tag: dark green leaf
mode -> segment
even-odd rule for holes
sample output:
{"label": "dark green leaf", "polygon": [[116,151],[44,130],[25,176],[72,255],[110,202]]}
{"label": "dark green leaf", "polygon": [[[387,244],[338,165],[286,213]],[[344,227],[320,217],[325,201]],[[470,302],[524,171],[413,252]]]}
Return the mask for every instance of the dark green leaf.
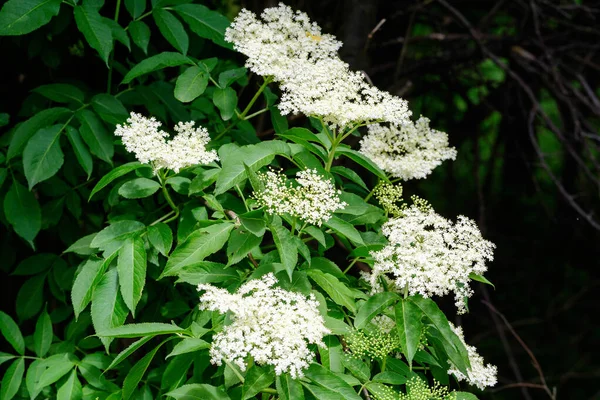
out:
{"label": "dark green leaf", "polygon": [[213,103],[220,111],[222,119],[225,121],[229,120],[234,114],[237,104],[238,99],[236,91],[230,87],[222,89],[216,89],[213,94]]}
{"label": "dark green leaf", "polygon": [[418,348],[423,327],[422,320],[423,312],[413,303],[402,299],[395,307],[396,326],[402,349],[402,352],[405,356],[409,364],[412,365],[412,361],[418,349]]}
{"label": "dark green leaf", "polygon": [[348,354],[344,354],[346,355],[342,358],[343,366],[347,369],[357,378],[363,383],[370,380],[371,374],[369,366],[364,362],[358,358]]}
{"label": "dark green leaf", "polygon": [[151,335],[149,336],[145,336],[134,342],[118,354],[111,363],[105,370],[109,370],[114,368],[150,340],[155,336]]}
{"label": "dark green leaf", "polygon": [[230,25],[230,21],[226,17],[219,13],[211,10],[204,6],[197,4],[185,4],[172,7],[184,20],[189,26],[192,31],[201,37],[209,39],[221,46],[232,49],[232,45],[224,41],[224,35],[226,28]]}
{"label": "dark green leaf", "polygon": [[157,224],[148,227],[148,238],[151,244],[163,255],[167,256],[171,249],[173,241],[173,234],[170,227],[166,224],[162,223]]}
{"label": "dark green leaf", "polygon": [[456,398],[456,400],[478,400],[477,396],[467,392],[455,392]]}
{"label": "dark green leaf", "polygon": [[12,363],[5,372],[2,379],[1,383],[0,394],[0,400],[10,400],[16,395],[21,384],[25,368],[25,362],[23,358],[19,358]]}
{"label": "dark green leaf", "polygon": [[22,320],[26,320],[36,315],[41,309],[43,305],[43,300],[44,298],[43,291],[46,275],[44,274],[40,274],[28,279],[20,288],[17,294],[16,305],[17,316]]}
{"label": "dark green leaf", "polygon": [[330,371],[319,364],[312,363],[309,368],[305,370],[305,375],[311,382],[315,383],[324,388],[341,395],[343,399],[350,400],[361,400],[361,397],[357,395],[353,388],[342,379],[334,374]]}
{"label": "dark green leaf", "polygon": [[85,96],[82,90],[77,87],[73,85],[67,84],[58,83],[56,84],[50,84],[39,86],[31,91],[38,93],[47,98],[56,102],[64,103],[75,102],[83,104]]}
{"label": "dark green leaf", "polygon": [[0,36],[17,35],[24,35],[33,31],[48,23],[54,16],[58,15],[60,7],[61,0],[10,0],[5,3],[0,11]]}
{"label": "dark green leaf", "polygon": [[44,310],[38,319],[35,329],[33,339],[34,337],[34,349],[37,356],[41,358],[45,356],[49,349],[53,339],[53,332],[52,323],[49,314]]}
{"label": "dark green leaf", "polygon": [[189,58],[182,54],[173,52],[164,52],[145,59],[136,65],[127,73],[122,82],[122,84],[127,84],[137,77],[168,67],[172,67],[186,64],[195,65]]}
{"label": "dark green leaf", "polygon": [[270,386],[275,380],[275,373],[269,368],[261,368],[254,364],[247,372],[242,389],[242,399],[245,400],[254,397],[262,390]]}
{"label": "dark green leaf", "polygon": [[125,6],[130,15],[131,15],[133,19],[136,19],[140,17],[144,12],[146,8],[146,0],[125,0]]}
{"label": "dark green leaf", "polygon": [[247,68],[241,67],[243,68],[238,68],[226,71],[219,74],[218,82],[220,87],[222,88],[226,87],[230,85],[237,80],[245,76],[247,72]]}
{"label": "dark green leaf", "polygon": [[122,396],[123,400],[128,400],[133,394],[136,389],[138,384],[142,378],[149,366],[152,360],[157,352],[160,348],[166,341],[164,341],[161,343],[136,363],[129,371],[123,382]]}
{"label": "dark green leaf", "polygon": [[103,21],[103,17],[99,14],[99,10],[92,4],[84,2],[83,6],[75,6],[74,11],[75,20],[78,28],[83,34],[89,45],[97,51],[108,67],[108,58],[113,46],[113,37],[111,27]]}
{"label": "dark green leaf", "polygon": [[83,395],[82,387],[77,376],[77,371],[73,370],[66,381],[58,388],[57,395],[57,400],[78,400],[82,399]]}
{"label": "dark green leaf", "polygon": [[129,181],[125,183],[119,188],[118,193],[122,196],[129,199],[135,199],[142,198],[150,196],[160,189],[161,185],[154,180],[146,178],[137,178]]}
{"label": "dark green leaf", "polygon": [[356,312],[356,308],[352,291],[347,286],[332,275],[327,273],[323,273],[321,270],[309,269],[307,272],[310,278],[329,295],[334,302],[347,308],[353,312]]}
{"label": "dark green leaf", "polygon": [[74,128],[70,126],[66,126],[66,134],[72,147],[76,157],[79,163],[83,169],[87,174],[87,179],[89,179],[92,173],[93,169],[93,161],[90,153],[87,147],[84,143],[78,131]]}
{"label": "dark green leaf", "polygon": [[141,298],[145,283],[147,262],[146,261],[146,253],[143,239],[138,236],[132,238],[128,238],[119,251],[117,266],[120,290],[124,301],[134,317],[137,304]]}
{"label": "dark green leaf", "polygon": [[177,400],[230,400],[230,398],[222,389],[206,384],[187,384],[167,393],[166,396],[171,397]]}
{"label": "dark green leaf", "polygon": [[17,356],[8,353],[2,352],[0,352],[0,365],[15,358]]}
{"label": "dark green leaf", "polygon": [[92,297],[91,313],[94,329],[107,350],[112,339],[102,334],[104,332],[112,328],[122,326],[127,316],[128,310],[126,305],[119,291],[119,285],[117,271],[116,269],[112,269],[105,273],[96,286],[93,292]]}
{"label": "dark green leaf", "polygon": [[393,385],[400,385],[406,383],[408,379],[407,377],[398,373],[390,371],[385,371],[378,374],[373,377],[373,381]]}
{"label": "dark green leaf", "polygon": [[250,251],[261,243],[262,237],[255,236],[253,233],[240,231],[241,230],[234,230],[231,234],[229,239],[226,253],[228,258],[228,265],[232,265],[237,263],[248,256],[247,255]]}
{"label": "dark green leaf", "polygon": [[129,31],[133,41],[146,55],[148,52],[148,47],[151,33],[150,29],[147,24],[142,21],[132,21],[129,25]]}
{"label": "dark green leaf", "polygon": [[55,125],[48,128],[40,129],[28,142],[23,153],[23,158],[24,172],[28,182],[30,190],[38,183],[47,179],[55,175],[64,163],[64,156],[60,146],[60,135],[63,129],[63,125]]}
{"label": "dark green leaf", "polygon": [[193,352],[200,350],[209,348],[211,344],[201,339],[197,338],[185,338],[174,346],[173,350],[168,354],[166,358],[182,354]]}
{"label": "dark green leaf", "polygon": [[336,155],[340,154],[345,156],[349,158],[355,162],[371,172],[377,176],[381,179],[387,182],[389,181],[386,174],[370,159],[359,152],[346,147],[339,146],[336,151]]}
{"label": "dark green leaf", "polygon": [[85,380],[91,385],[99,389],[107,391],[112,392],[119,390],[119,387],[113,383],[109,381],[103,376],[103,373],[100,369],[93,365],[84,362],[78,365],[78,369]]}
{"label": "dark green leaf", "polygon": [[343,373],[344,369],[342,363],[344,356],[344,352],[341,345],[339,339],[335,336],[329,335],[323,338],[323,342],[325,343],[325,347],[320,347],[318,348],[321,364],[326,368],[333,372],[338,373]]}
{"label": "dark green leaf", "polygon": [[362,306],[359,310],[354,321],[354,326],[358,329],[364,328],[371,320],[371,319],[380,314],[398,300],[400,298],[397,294],[390,292],[381,292],[383,293],[378,293],[369,298]]}
{"label": "dark green leaf", "polygon": [[160,31],[167,41],[180,52],[185,55],[187,53],[189,45],[189,38],[181,22],[174,16],[163,8],[155,8],[152,13],[154,20]]}
{"label": "dark green leaf", "polygon": [[0,331],[6,340],[15,350],[18,354],[23,355],[25,351],[25,346],[23,337],[20,331],[19,327],[11,317],[4,312],[0,311]]}
{"label": "dark green leaf", "polygon": [[32,247],[34,238],[36,237],[41,228],[41,210],[38,202],[33,193],[29,191],[25,187],[15,180],[5,197],[4,202],[4,213],[7,219],[17,234],[29,242]]}
{"label": "dark green leaf", "polygon": [[333,215],[330,219],[322,224],[334,230],[335,232],[344,236],[357,245],[364,246],[364,242],[359,232],[349,223]]}
{"label": "dark green leaf", "polygon": [[114,152],[114,147],[112,135],[108,133],[105,127],[95,113],[87,109],[77,111],[76,115],[81,123],[80,132],[81,136],[88,146],[92,154],[93,154],[102,160],[112,165],[112,159]]}
{"label": "dark green leaf", "polygon": [[113,248],[112,243],[117,242],[116,249],[118,249],[127,238],[134,236],[145,228],[144,224],[138,221],[132,220],[121,220],[123,221],[118,221],[110,225],[98,233],[92,241],[90,246],[104,250]]}
{"label": "dark green leaf", "polygon": [[335,166],[331,168],[331,172],[339,175],[348,179],[352,182],[355,183],[363,188],[368,191],[368,189],[365,183],[359,175],[354,171],[348,168],[340,166]]}
{"label": "dark green leaf", "polygon": [[298,261],[298,250],[296,245],[289,230],[280,224],[270,224],[269,227],[274,241],[280,257],[281,262],[287,272],[291,281],[293,273]]}
{"label": "dark green leaf", "polygon": [[35,275],[44,271],[48,270],[52,265],[61,259],[56,255],[51,253],[38,253],[21,261],[17,267],[12,273],[12,275]]}
{"label": "dark green leaf", "polygon": [[94,289],[102,277],[107,266],[107,263],[100,260],[89,260],[82,266],[81,270],[75,279],[71,293],[71,299],[76,319],[80,314],[87,306],[91,300]]}
{"label": "dark green leaf", "polygon": [[185,330],[173,324],[157,323],[138,323],[136,324],[132,324],[122,325],[117,327],[107,328],[101,331],[97,331],[98,336],[110,337],[131,338],[151,335],[170,334],[182,333]]}
{"label": "dark green leaf", "polygon": [[203,93],[204,93],[209,81],[209,75],[203,70],[196,66],[191,66],[184,71],[178,78],[175,86],[174,95],[176,99],[182,102],[191,102]]}
{"label": "dark green leaf", "polygon": [[94,96],[91,101],[91,104],[94,110],[100,117],[104,121],[112,125],[123,124],[128,118],[129,114],[119,99],[114,96],[105,93],[101,93]]}
{"label": "dark green leaf", "polygon": [[255,235],[260,237],[264,236],[266,225],[263,212],[260,210],[257,210],[237,215],[243,227]]}
{"label": "dark green leaf", "polygon": [[91,199],[93,195],[101,190],[113,181],[126,174],[140,168],[150,168],[150,166],[146,164],[142,164],[136,161],[137,162],[132,162],[121,165],[115,168],[110,172],[101,178],[91,192],[89,199]]}

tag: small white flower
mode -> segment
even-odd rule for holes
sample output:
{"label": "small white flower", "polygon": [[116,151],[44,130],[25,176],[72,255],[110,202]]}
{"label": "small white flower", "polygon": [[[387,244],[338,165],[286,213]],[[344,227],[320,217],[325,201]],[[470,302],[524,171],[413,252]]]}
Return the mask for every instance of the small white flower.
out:
{"label": "small white flower", "polygon": [[233,322],[214,336],[210,352],[212,363],[220,365],[224,359],[237,365],[243,372],[246,368],[246,360],[250,355],[258,365],[272,365],[277,375],[289,372],[293,378],[300,377],[313,360],[313,352],[309,349],[308,344],[315,344],[325,348],[322,338],[331,332],[325,327],[323,319],[318,309],[319,303],[312,294],[309,298],[301,294],[274,287],[278,280],[270,273],[257,280],[252,280],[244,284],[233,295],[224,289],[217,288],[209,284],[200,284],[197,290],[206,292],[200,296],[200,309],[216,311],[222,313],[231,312]]}
{"label": "small white flower", "polygon": [[466,344],[462,327],[455,327],[451,322],[450,324],[451,328],[459,337],[465,346],[467,350],[471,367],[467,370],[468,376],[466,376],[456,368],[453,366],[447,373],[452,374],[460,381],[466,380],[470,384],[476,386],[483,391],[487,387],[494,386],[497,382],[497,367],[490,364],[484,365],[484,358],[478,354],[477,349],[473,346]]}
{"label": "small white flower", "polygon": [[405,180],[424,178],[431,173],[434,168],[440,165],[444,160],[456,158],[456,150],[452,147],[448,147],[448,137],[446,133],[435,130],[429,127],[429,119],[422,117],[417,121],[398,126],[392,125],[388,127],[377,124],[369,125],[368,134],[360,141],[361,147],[360,152],[367,156],[383,170],[387,172],[393,177]]}
{"label": "small white flower", "polygon": [[402,293],[406,288],[410,295],[419,294],[425,297],[440,296],[453,292],[455,296],[455,303],[460,314],[466,311],[464,299],[471,296],[473,292],[469,285],[469,273],[482,275],[487,269],[485,262],[493,260],[494,244],[482,238],[480,231],[473,221],[463,216],[459,216],[455,224],[435,213],[432,208],[413,206],[403,209],[403,217],[391,219],[382,226],[382,232],[390,242],[383,249],[370,253],[375,261],[369,281],[374,292],[383,290],[380,279],[389,277],[393,283],[392,289]]}
{"label": "small white flower", "polygon": [[141,163],[152,163],[155,172],[162,168],[170,169],[176,172],[185,167],[198,164],[206,164],[219,159],[215,150],[206,151],[206,146],[210,140],[207,130],[202,127],[194,128],[194,122],[180,122],[173,128],[177,134],[173,139],[167,140],[169,134],[159,129],[161,125],[154,117],[148,118],[136,113],[132,112],[126,124],[116,126],[115,135],[122,137],[122,141],[127,151],[132,152]]}
{"label": "small white flower", "polygon": [[296,177],[297,186],[293,186],[283,174],[270,170],[263,174],[259,172],[258,176],[264,185],[264,190],[260,192],[255,192],[254,196],[259,204],[264,207],[269,214],[288,214],[292,217],[296,217],[308,223],[320,226],[329,219],[336,210],[344,208],[347,204],[339,199],[341,192],[328,180],[323,179],[314,168],[297,172]]}

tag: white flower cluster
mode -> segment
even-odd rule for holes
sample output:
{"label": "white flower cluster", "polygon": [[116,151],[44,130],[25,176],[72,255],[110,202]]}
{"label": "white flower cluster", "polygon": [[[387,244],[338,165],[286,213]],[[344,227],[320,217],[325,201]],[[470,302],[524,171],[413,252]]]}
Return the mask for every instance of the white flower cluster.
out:
{"label": "white flower cluster", "polygon": [[455,160],[457,152],[454,147],[448,147],[448,137],[446,133],[435,130],[429,127],[429,119],[421,116],[417,121],[398,126],[384,126],[376,124],[368,126],[368,134],[360,141],[361,147],[360,152],[367,156],[381,168],[392,176],[404,180],[424,178],[445,160],[450,159]]}
{"label": "white flower cluster", "polygon": [[311,22],[305,13],[295,12],[289,7],[280,3],[278,7],[264,9],[261,20],[248,10],[243,9],[226,32],[225,39],[233,43],[235,49],[249,57],[246,64],[252,71],[260,75],[267,76],[280,83],[283,93],[279,107],[283,114],[296,113],[320,117],[333,126],[346,126],[359,123],[386,122],[399,124],[406,123],[410,115],[406,101],[380,90],[366,82],[362,73],[350,71],[349,66],[339,58],[337,51],[342,44],[331,35],[323,34],[317,24]]}
{"label": "white flower cluster", "polygon": [[315,169],[308,169],[297,172],[296,177],[297,186],[293,186],[283,174],[270,170],[265,173],[259,173],[258,177],[264,186],[264,190],[260,192],[255,192],[254,196],[259,204],[264,207],[269,214],[288,214],[292,217],[296,217],[308,223],[320,226],[329,219],[336,210],[344,208],[347,204],[339,199],[340,191],[335,189],[333,184],[319,175]]}
{"label": "white flower cluster", "polygon": [[371,253],[375,261],[369,281],[374,292],[384,290],[379,279],[389,274],[393,281],[395,290],[401,292],[407,290],[410,295],[419,294],[425,297],[436,295],[442,296],[454,291],[456,305],[460,314],[466,311],[464,299],[471,296],[473,292],[469,285],[469,273],[482,275],[487,269],[485,262],[493,259],[494,244],[482,238],[481,232],[473,221],[463,216],[459,216],[455,224],[439,215],[429,208],[412,205],[404,209],[402,217],[391,219],[382,226],[382,232],[390,242],[383,249]]}
{"label": "white flower cluster", "polygon": [[459,337],[465,346],[467,350],[471,367],[467,370],[468,376],[466,376],[456,368],[451,368],[447,373],[455,375],[458,381],[466,380],[470,384],[476,386],[483,391],[487,387],[494,386],[497,382],[497,367],[490,364],[484,365],[484,358],[478,354],[477,349],[473,346],[466,344],[462,327],[455,327],[451,322],[450,324],[451,328]]}
{"label": "white flower cluster", "polygon": [[194,122],[180,122],[173,128],[177,134],[173,139],[167,140],[169,134],[159,129],[161,125],[154,117],[148,118],[133,112],[127,120],[127,124],[117,125],[114,135],[122,137],[122,141],[127,151],[132,152],[141,163],[152,163],[155,172],[162,168],[170,169],[176,172],[185,167],[198,164],[206,164],[219,159],[215,150],[206,151],[206,145],[211,140],[206,129],[202,127],[194,128]]}
{"label": "white flower cluster", "polygon": [[224,359],[237,365],[243,372],[246,368],[246,357],[251,356],[257,364],[274,366],[276,374],[289,373],[295,378],[303,375],[303,370],[308,367],[313,359],[313,352],[309,349],[308,344],[315,344],[324,348],[323,337],[331,332],[324,325],[324,321],[318,310],[318,302],[312,294],[309,298],[301,294],[273,287],[278,282],[273,274],[268,274],[259,279],[250,281],[244,284],[233,295],[224,289],[217,288],[209,284],[200,284],[197,290],[206,292],[200,296],[200,309],[232,313],[233,322],[214,336],[210,352],[212,363],[220,365]]}

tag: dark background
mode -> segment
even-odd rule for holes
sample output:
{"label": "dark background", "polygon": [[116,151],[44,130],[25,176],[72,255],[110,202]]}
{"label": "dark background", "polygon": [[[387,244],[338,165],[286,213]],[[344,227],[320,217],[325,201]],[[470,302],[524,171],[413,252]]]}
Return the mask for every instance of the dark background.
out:
{"label": "dark background", "polygon": [[[488,239],[498,246],[486,276],[495,284],[495,289],[477,284],[469,314],[455,319],[464,326],[468,343],[476,345],[486,361],[498,366],[499,385],[479,396],[483,399],[552,399],[554,389],[559,399],[599,399],[600,363],[596,361],[600,340],[598,319],[600,215],[598,217],[600,180],[599,134],[600,118],[600,27],[600,3],[592,1],[526,0],[445,0],[393,1],[326,0],[320,1],[286,1],[292,7],[306,12],[324,28],[344,42],[341,55],[355,69],[363,70],[374,84],[408,100],[415,115],[429,116],[434,128],[448,132],[451,144],[459,150],[456,162],[446,162],[426,180],[405,183],[405,194],[417,194],[431,202],[440,214],[453,219],[461,213],[475,219]],[[62,34],[63,45],[45,46],[48,36],[32,40],[36,35],[48,35],[45,30],[14,40],[1,40],[4,72],[0,84],[0,110],[15,116],[31,89],[43,83],[73,78],[101,90],[106,81],[106,68],[99,60],[91,62],[92,52],[74,57],[73,38]],[[210,5],[233,17],[242,5],[257,12],[277,2],[259,0],[246,2],[214,1]],[[11,285],[3,285],[2,308],[10,309],[20,280],[11,278]],[[52,249],[55,238],[44,238],[40,246]],[[4,271],[16,261],[2,258]],[[450,303],[449,315],[455,315]]]}

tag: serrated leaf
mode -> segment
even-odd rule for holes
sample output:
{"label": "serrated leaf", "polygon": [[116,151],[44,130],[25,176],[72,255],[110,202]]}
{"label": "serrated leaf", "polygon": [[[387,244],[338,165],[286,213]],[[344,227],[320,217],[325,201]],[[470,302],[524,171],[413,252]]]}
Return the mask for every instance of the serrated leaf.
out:
{"label": "serrated leaf", "polygon": [[189,235],[185,242],[176,248],[171,255],[160,277],[177,275],[184,267],[195,264],[204,260],[204,258],[220,250],[225,244],[234,225],[230,223],[220,223],[196,231]]}
{"label": "serrated leaf", "polygon": [[91,300],[93,291],[95,287],[103,276],[105,269],[107,265],[101,260],[89,260],[82,266],[81,270],[75,279],[71,293],[71,299],[76,319],[87,306]]}
{"label": "serrated leaf", "polygon": [[172,7],[184,20],[189,26],[191,30],[199,36],[205,38],[212,40],[216,44],[229,49],[233,48],[232,44],[225,42],[224,37],[225,30],[229,27],[230,22],[226,17],[219,13],[211,10],[204,6],[197,4],[184,4]]}
{"label": "serrated leaf", "polygon": [[5,372],[2,379],[1,383],[0,392],[0,400],[10,400],[16,395],[21,384],[25,368],[25,362],[23,358],[19,358],[12,363]]}
{"label": "serrated leaf", "polygon": [[43,360],[39,368],[43,370],[39,378],[35,384],[35,392],[38,393],[44,388],[56,382],[72,370],[75,366],[75,364],[68,352],[63,354],[59,354]]}
{"label": "serrated leaf", "polygon": [[228,266],[235,264],[247,257],[247,255],[250,251],[261,243],[262,239],[249,232],[245,232],[238,230],[234,230],[230,235],[228,242],[226,254],[228,258]]}
{"label": "serrated leaf", "polygon": [[95,113],[87,109],[77,111],[76,116],[81,123],[79,131],[83,139],[88,146],[92,154],[104,161],[112,165],[112,158],[114,154],[114,146],[112,137],[107,131],[105,127]]}
{"label": "serrated leaf", "polygon": [[[105,228],[97,234],[91,242],[91,246],[102,250],[111,249],[117,250],[127,238],[134,236],[140,232],[145,228],[144,224],[138,221],[132,220],[121,220],[114,223]],[[118,242],[114,246],[113,242]]]}
{"label": "serrated leaf", "polygon": [[230,400],[230,398],[222,389],[206,384],[187,384],[165,394],[166,396],[171,397],[177,400]]}
{"label": "serrated leaf", "polygon": [[91,101],[91,104],[94,110],[100,117],[104,121],[112,125],[122,124],[128,119],[129,114],[119,99],[112,95],[104,93],[101,93],[94,96]]}
{"label": "serrated leaf", "polygon": [[80,32],[82,32],[89,45],[97,51],[108,67],[108,57],[113,48],[113,39],[112,30],[110,26],[104,22],[103,17],[99,14],[98,9],[93,5],[89,3],[83,3],[83,6],[74,6],[74,15],[77,26]]}
{"label": "serrated leaf", "polygon": [[179,51],[185,55],[187,53],[189,45],[189,38],[181,22],[173,15],[164,9],[160,8],[154,8],[152,14],[155,22],[161,33],[168,42]]}
{"label": "serrated leaf", "polygon": [[166,224],[162,223],[157,223],[159,224],[148,226],[148,238],[150,242],[159,252],[165,256],[167,256],[171,249],[173,241],[173,234],[170,227]]}
{"label": "serrated leaf", "polygon": [[24,276],[31,275],[35,275],[47,270],[52,267],[52,265],[60,259],[56,254],[48,253],[38,253],[21,261],[17,267],[12,273],[11,275],[20,275]]}
{"label": "serrated leaf", "polygon": [[78,365],[79,371],[87,383],[101,390],[112,392],[119,390],[119,386],[109,381],[103,376],[103,372],[95,366],[87,363],[83,362]]}
{"label": "serrated leaf", "polygon": [[174,346],[173,350],[168,354],[166,358],[172,357],[177,355],[184,354],[201,350],[209,348],[211,345],[210,343],[198,338],[185,338]]}
{"label": "serrated leaf", "polygon": [[353,388],[342,379],[334,374],[330,371],[319,364],[312,363],[309,368],[305,370],[305,375],[309,380],[326,389],[342,396],[343,399],[350,400],[361,400],[361,397],[357,395]]}
{"label": "serrated leaf", "polygon": [[281,262],[288,274],[290,280],[292,280],[293,273],[298,261],[298,249],[293,240],[290,231],[280,224],[270,224],[269,227],[274,241],[280,257]]}
{"label": "serrated leaf", "polygon": [[67,84],[58,83],[56,84],[50,84],[39,86],[32,90],[34,92],[40,94],[45,97],[56,102],[64,103],[75,102],[83,104],[85,96],[82,90],[77,87],[73,85]]}
{"label": "serrated leaf", "polygon": [[184,71],[177,79],[174,92],[174,95],[176,99],[182,102],[191,102],[202,94],[205,90],[209,81],[209,74],[197,66],[191,66]]}
{"label": "serrated leaf", "polygon": [[78,162],[87,174],[87,179],[89,179],[93,171],[93,162],[92,157],[87,147],[84,143],[78,131],[74,128],[70,126],[66,126],[66,134],[69,141],[70,142]]}
{"label": "serrated leaf", "polygon": [[6,362],[11,360],[12,359],[16,358],[16,356],[8,353],[2,352],[0,352],[0,365],[1,365]]}
{"label": "serrated leaf", "polygon": [[150,196],[160,189],[161,185],[153,179],[143,178],[136,178],[126,182],[119,188],[118,193],[122,196],[128,199],[137,199],[146,197]]}
{"label": "serrated leaf", "polygon": [[270,368],[262,368],[254,365],[247,371],[242,389],[242,400],[246,400],[255,396],[264,389],[270,386],[275,380],[275,372]]}
{"label": "serrated leaf", "polygon": [[151,336],[163,334],[174,334],[184,332],[185,330],[173,324],[157,323],[138,323],[136,324],[128,324],[110,328],[97,332],[98,336],[110,337],[131,338],[151,335]]}
{"label": "serrated leaf", "polygon": [[141,338],[133,343],[123,350],[115,357],[111,363],[105,370],[109,370],[114,368],[150,340],[155,336],[151,335],[147,336]]}
{"label": "serrated leaf", "polygon": [[134,317],[137,304],[141,298],[145,284],[147,263],[146,260],[146,252],[143,239],[138,236],[132,238],[128,238],[119,251],[117,266],[120,290],[124,301]]}
{"label": "serrated leaf", "polygon": [[34,340],[34,350],[37,356],[41,358],[45,356],[49,349],[53,339],[53,335],[52,322],[48,313],[44,310],[38,319],[35,329],[33,338]]}
{"label": "serrated leaf", "polygon": [[228,268],[223,264],[208,262],[200,262],[192,266],[186,267],[180,272],[178,274],[178,279],[176,283],[184,282],[196,286],[203,283],[215,283],[224,282],[233,279],[239,280],[239,276],[235,270],[231,268]]}
{"label": "serrated leaf", "polygon": [[243,214],[239,214],[238,217],[242,226],[250,232],[257,236],[261,237],[264,235],[266,228],[266,224],[264,219],[264,215],[263,211],[259,210],[255,210]]}
{"label": "serrated leaf", "polygon": [[412,365],[412,361],[418,349],[423,326],[422,320],[423,312],[413,303],[412,303],[403,299],[395,306],[396,327],[401,345],[402,351],[410,365]]}
{"label": "serrated leaf", "polygon": [[335,216],[333,216],[322,224],[327,227],[333,229],[335,232],[344,236],[357,245],[364,246],[365,244],[359,232],[349,223]]}
{"label": "serrated leaf", "polygon": [[313,269],[309,269],[307,272],[309,277],[330,296],[333,301],[338,304],[347,308],[353,312],[356,312],[356,305],[355,305],[353,292],[345,284],[341,282],[334,276],[330,274],[321,272],[323,271]]}
{"label": "serrated leaf", "polygon": [[378,293],[372,296],[362,305],[357,314],[354,321],[354,325],[356,329],[363,329],[371,320],[371,319],[380,314],[400,298],[397,294],[390,292],[381,292],[383,293]]}
{"label": "serrated leaf", "polygon": [[331,168],[331,172],[346,178],[347,179],[363,188],[368,191],[369,190],[367,186],[361,177],[354,171],[348,168],[341,166],[335,166]]}
{"label": "serrated leaf", "polygon": [[160,348],[168,339],[161,343],[156,347],[148,353],[133,366],[129,371],[123,382],[122,395],[123,400],[128,400],[133,394],[136,389],[138,384],[142,378],[149,366],[152,360],[157,352]]}
{"label": "serrated leaf", "polygon": [[97,335],[99,336],[107,351],[112,339],[101,334],[105,331],[123,325],[127,316],[128,310],[126,305],[120,293],[119,288],[117,269],[111,269],[104,274],[96,286],[93,292],[91,310],[92,322]]}
{"label": "serrated leaf", "polygon": [[145,59],[133,67],[126,75],[121,83],[126,84],[138,77],[167,67],[172,67],[186,64],[195,65],[189,58],[182,54],[173,52],[164,52]]}
{"label": "serrated leaf", "polygon": [[357,378],[363,383],[369,381],[371,376],[371,372],[369,366],[364,362],[360,359],[349,354],[345,354],[342,360],[343,366],[347,369]]}
{"label": "serrated leaf", "polygon": [[478,400],[478,397],[471,393],[465,392],[455,392],[456,398],[456,400]]}
{"label": "serrated leaf", "polygon": [[318,348],[321,364],[326,368],[333,372],[338,373],[343,373],[344,369],[342,365],[342,360],[344,356],[344,352],[338,338],[332,335],[328,335],[323,338],[323,342],[325,343],[325,347],[320,347]]}
{"label": "serrated leaf", "polygon": [[73,370],[66,381],[58,388],[57,395],[57,400],[80,400],[83,396],[83,392],[81,384],[77,376],[77,371]]}
{"label": "serrated leaf", "polygon": [[147,55],[148,51],[148,47],[150,40],[151,33],[150,29],[147,24],[142,21],[132,21],[129,25],[129,32],[134,43]]}
{"label": "serrated leaf", "polygon": [[232,84],[232,83],[246,75],[247,71],[246,67],[240,67],[242,68],[237,68],[230,70],[222,72],[219,75],[218,82],[220,87],[223,88],[228,86]]}
{"label": "serrated leaf", "polygon": [[6,195],[4,201],[4,215],[17,234],[30,243],[31,246],[34,247],[33,242],[41,228],[41,210],[38,202],[33,193],[29,191],[25,187],[15,180]]}
{"label": "serrated leaf", "polygon": [[7,161],[21,154],[26,144],[33,135],[39,130],[51,125],[60,118],[65,115],[72,112],[72,111],[66,108],[58,107],[41,111],[16,127],[6,155]]}
{"label": "serrated leaf", "polygon": [[15,350],[18,354],[23,355],[25,351],[25,347],[24,340],[18,325],[15,322],[9,315],[1,311],[0,312],[0,332],[6,340]]}
{"label": "serrated leaf", "polygon": [[33,31],[48,23],[54,16],[58,15],[60,7],[61,0],[10,0],[5,3],[0,11],[0,36],[19,35],[24,35]]}
{"label": "serrated leaf", "polygon": [[47,179],[55,175],[60,169],[64,161],[64,156],[60,146],[60,135],[63,129],[63,125],[55,125],[47,128],[41,129],[31,137],[26,146],[23,153],[23,160],[24,172],[28,182],[30,190],[38,183]]}
{"label": "serrated leaf", "polygon": [[133,162],[127,163],[115,168],[107,174],[103,176],[93,189],[90,194],[89,199],[95,194],[101,190],[113,181],[124,175],[137,169],[144,168],[150,168],[150,166],[146,164],[142,164],[136,161],[137,162]]}
{"label": "serrated leaf", "polygon": [[336,150],[336,155],[344,155],[371,172],[384,181],[389,182],[389,179],[385,173],[371,160],[358,151],[353,150],[349,148],[340,146]]}

